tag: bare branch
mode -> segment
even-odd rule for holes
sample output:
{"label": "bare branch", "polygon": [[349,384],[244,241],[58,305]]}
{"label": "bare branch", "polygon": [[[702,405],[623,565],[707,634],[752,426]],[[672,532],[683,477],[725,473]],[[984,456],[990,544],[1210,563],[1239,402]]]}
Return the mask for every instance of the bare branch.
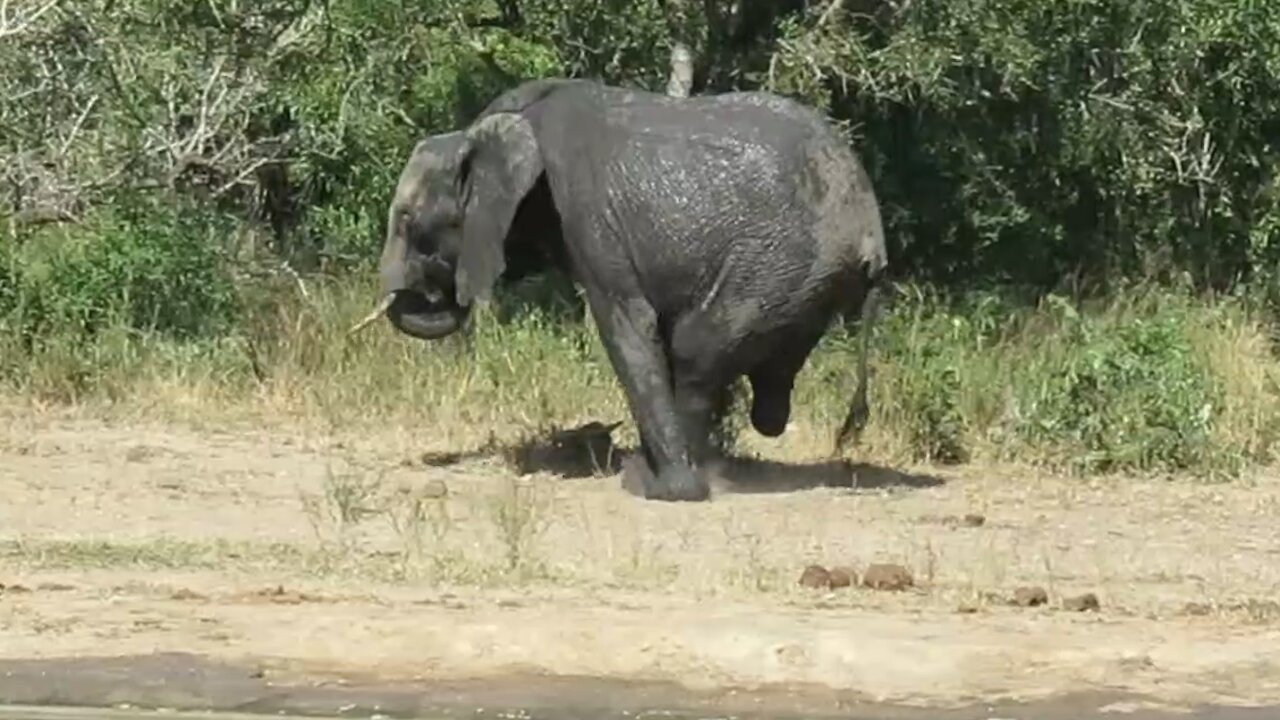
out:
{"label": "bare branch", "polygon": [[94,95],[81,112],[72,128],[63,142],[59,150],[59,157],[66,155],[71,146],[79,134],[89,114],[97,103],[99,99],[100,95]]}
{"label": "bare branch", "polygon": [[825,26],[843,6],[845,0],[832,0],[819,19],[816,27],[821,28]]}
{"label": "bare branch", "polygon": [[0,0],[0,39],[19,34],[27,30],[44,15],[59,4],[62,0],[48,0],[38,7],[26,11],[18,10],[11,15],[10,6],[11,0]]}

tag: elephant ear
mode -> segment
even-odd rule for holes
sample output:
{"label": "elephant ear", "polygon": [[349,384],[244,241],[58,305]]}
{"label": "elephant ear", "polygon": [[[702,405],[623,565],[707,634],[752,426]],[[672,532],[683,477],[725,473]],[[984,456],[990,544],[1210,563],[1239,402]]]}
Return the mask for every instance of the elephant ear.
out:
{"label": "elephant ear", "polygon": [[458,302],[465,307],[477,300],[487,301],[505,266],[504,244],[519,204],[532,188],[544,168],[533,126],[519,114],[500,113],[485,117],[469,129],[461,163],[460,190],[463,220],[463,239],[455,275]]}

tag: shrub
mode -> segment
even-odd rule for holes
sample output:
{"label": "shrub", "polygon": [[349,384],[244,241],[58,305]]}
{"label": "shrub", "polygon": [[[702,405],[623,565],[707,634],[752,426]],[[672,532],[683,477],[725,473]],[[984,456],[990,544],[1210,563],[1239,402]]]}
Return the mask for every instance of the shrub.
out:
{"label": "shrub", "polygon": [[[954,297],[911,287],[877,328],[873,354],[873,433],[910,460],[953,463],[977,459],[1027,462],[1086,474],[1119,471],[1200,473],[1232,476],[1250,462],[1270,462],[1280,433],[1280,378],[1262,326],[1248,318],[1241,303],[1227,301],[1216,307],[1172,291],[1126,292],[1111,301],[1081,308],[1056,295],[1033,307],[990,293],[969,293]],[[803,404],[816,408],[815,419],[825,425],[836,421],[831,389],[849,387],[854,339],[837,333],[813,359],[816,369],[802,390]]]}
{"label": "shrub", "polygon": [[16,255],[9,241],[0,243],[0,322],[4,321],[16,309],[19,300],[21,277],[21,272]]}
{"label": "shrub", "polygon": [[1182,470],[1231,463],[1230,455],[1216,451],[1212,442],[1212,422],[1224,404],[1206,364],[1192,350],[1190,309],[1165,297],[1165,302],[1143,314],[1111,313],[1085,317],[1055,298],[1060,315],[1050,335],[1042,329],[1026,338],[1041,348],[1022,364],[1026,378],[1016,386],[1016,433],[1026,445],[1069,450],[1068,464],[1082,471],[1107,471],[1123,468],[1143,470]]}
{"label": "shrub", "polygon": [[32,304],[26,310],[25,326],[41,334],[93,335],[115,322],[140,332],[153,332],[176,337],[190,337],[222,330],[234,319],[236,304],[233,282],[219,248],[225,230],[207,215],[152,206],[142,213],[122,211],[100,214],[84,225],[61,230],[33,239],[33,244],[45,246],[44,257],[31,259],[29,289]]}
{"label": "shrub", "polygon": [[787,20],[769,75],[774,88],[824,106],[837,118],[851,122],[883,203],[895,260],[916,280],[940,281],[964,288],[976,278],[1021,281],[1051,290],[1065,278],[1105,283],[1188,272],[1200,287],[1224,287],[1274,265],[1280,254],[1280,194],[1274,168],[1280,157],[1276,136],[1280,114],[1280,14],[1233,0],[1149,0],[1125,3],[1046,0],[1042,2],[915,3],[900,11],[822,13]]}

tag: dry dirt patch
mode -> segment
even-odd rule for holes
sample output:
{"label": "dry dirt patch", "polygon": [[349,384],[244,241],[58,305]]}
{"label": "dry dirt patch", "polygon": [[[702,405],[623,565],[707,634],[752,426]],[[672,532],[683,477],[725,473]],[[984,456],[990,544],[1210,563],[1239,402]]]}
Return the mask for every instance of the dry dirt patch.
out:
{"label": "dry dirt patch", "polygon": [[[1280,576],[1280,483],[1266,478],[1226,486],[1139,480],[1087,482],[990,467],[935,473],[942,483],[721,494],[709,505],[673,505],[642,502],[620,490],[618,477],[564,479],[543,473],[519,478],[498,462],[477,460],[450,467],[426,467],[412,438],[309,435],[292,430],[215,431],[27,416],[10,417],[0,447],[0,658],[97,655],[106,641],[115,653],[185,650],[228,659],[262,658],[311,670],[372,672],[390,679],[480,677],[523,671],[676,681],[695,688],[799,683],[853,690],[871,700],[940,704],[990,697],[1034,698],[1075,691],[1109,689],[1150,693],[1175,702],[1280,700],[1280,614],[1274,610]],[[914,582],[894,593],[873,589],[860,579],[874,566],[900,566]],[[860,582],[803,585],[797,581],[808,565],[843,569]],[[1043,589],[1044,602],[1013,603],[1019,587]],[[1091,592],[1098,607],[1071,604]]]}

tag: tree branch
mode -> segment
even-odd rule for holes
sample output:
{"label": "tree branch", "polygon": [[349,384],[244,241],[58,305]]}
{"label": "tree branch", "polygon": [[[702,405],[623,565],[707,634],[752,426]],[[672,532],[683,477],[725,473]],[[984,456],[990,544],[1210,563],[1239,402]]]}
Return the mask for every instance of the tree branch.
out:
{"label": "tree branch", "polygon": [[11,15],[10,6],[11,0],[0,0],[0,39],[21,33],[25,31],[50,10],[57,6],[62,0],[48,0],[36,8],[27,12],[17,11]]}

